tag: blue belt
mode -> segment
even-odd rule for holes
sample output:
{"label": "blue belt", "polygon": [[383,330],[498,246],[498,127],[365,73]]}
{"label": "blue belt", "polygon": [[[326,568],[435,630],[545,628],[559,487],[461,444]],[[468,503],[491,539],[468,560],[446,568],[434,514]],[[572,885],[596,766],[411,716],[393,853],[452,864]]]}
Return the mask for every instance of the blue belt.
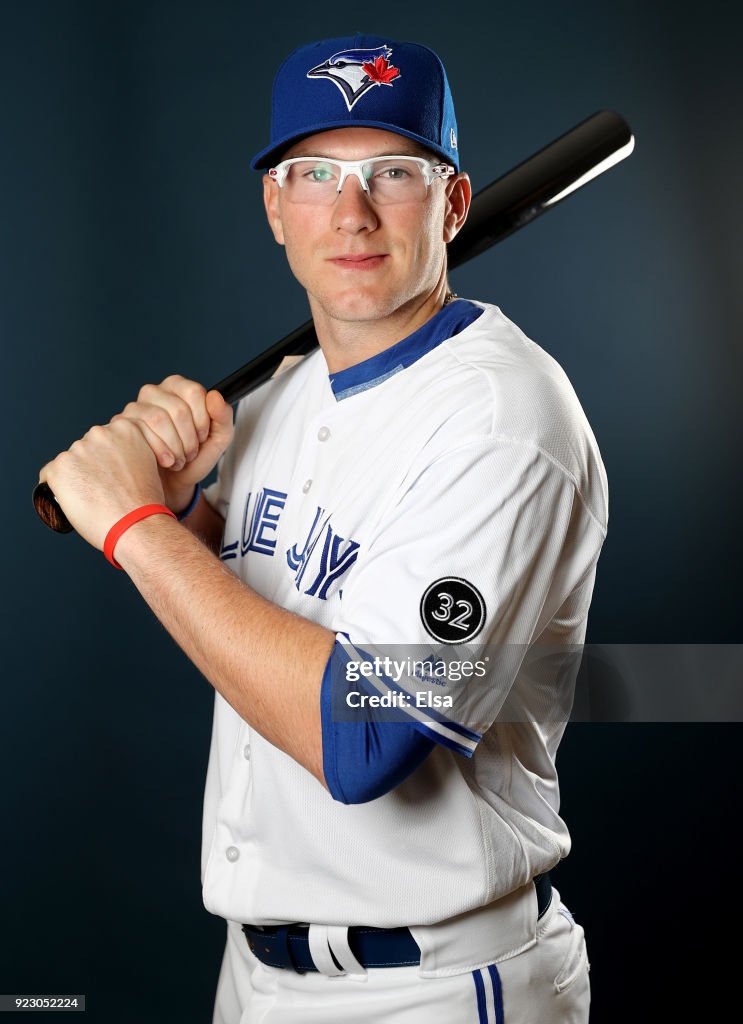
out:
{"label": "blue belt", "polygon": [[[317,970],[309,951],[309,924],[294,924],[266,927],[254,926],[243,924],[242,929],[246,936],[250,950],[263,964],[273,967],[287,969],[300,973]],[[387,929],[351,925],[348,929],[348,942],[353,954],[364,968],[400,966],[408,966],[420,963],[420,949],[407,926]],[[543,916],[550,904],[552,890],[549,875],[544,873],[534,879],[539,917]]]}

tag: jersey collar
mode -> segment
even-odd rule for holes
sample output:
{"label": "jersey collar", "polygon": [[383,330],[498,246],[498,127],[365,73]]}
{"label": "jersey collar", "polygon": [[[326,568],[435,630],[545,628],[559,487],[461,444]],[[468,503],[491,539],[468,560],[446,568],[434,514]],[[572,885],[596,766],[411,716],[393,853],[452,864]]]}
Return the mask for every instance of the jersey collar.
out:
{"label": "jersey collar", "polygon": [[483,309],[468,300],[458,299],[445,306],[421,327],[407,337],[387,349],[368,359],[330,376],[329,380],[335,399],[339,401],[376,386],[411,365],[440,344],[464,330],[482,314]]}

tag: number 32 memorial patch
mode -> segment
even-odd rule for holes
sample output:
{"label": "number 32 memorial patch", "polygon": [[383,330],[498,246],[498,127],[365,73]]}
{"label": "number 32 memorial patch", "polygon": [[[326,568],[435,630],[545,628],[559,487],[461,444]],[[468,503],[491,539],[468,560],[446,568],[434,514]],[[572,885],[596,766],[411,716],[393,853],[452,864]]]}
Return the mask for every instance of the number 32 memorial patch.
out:
{"label": "number 32 memorial patch", "polygon": [[471,583],[458,577],[444,577],[431,584],[426,590],[421,600],[420,611],[422,621],[428,633],[435,639],[444,644],[463,644],[478,635],[485,622],[486,616],[486,607],[483,597]]}

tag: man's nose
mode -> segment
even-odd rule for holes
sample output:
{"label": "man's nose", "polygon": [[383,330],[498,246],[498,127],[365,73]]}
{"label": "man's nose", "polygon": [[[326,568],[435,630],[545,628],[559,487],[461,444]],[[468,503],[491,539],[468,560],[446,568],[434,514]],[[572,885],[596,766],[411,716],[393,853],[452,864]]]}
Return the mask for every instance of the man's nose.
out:
{"label": "man's nose", "polygon": [[341,191],[335,200],[333,208],[332,224],[333,228],[353,233],[366,229],[370,231],[375,229],[378,224],[377,216],[369,194],[362,187],[356,175],[348,175],[343,183]]}

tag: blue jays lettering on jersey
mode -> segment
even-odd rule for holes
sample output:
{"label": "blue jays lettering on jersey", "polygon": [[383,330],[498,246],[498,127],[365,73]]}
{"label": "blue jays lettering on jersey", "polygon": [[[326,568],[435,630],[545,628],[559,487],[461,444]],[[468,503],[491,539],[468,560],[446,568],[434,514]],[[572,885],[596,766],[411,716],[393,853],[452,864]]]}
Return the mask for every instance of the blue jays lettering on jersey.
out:
{"label": "blue jays lettering on jersey", "polygon": [[226,537],[223,539],[220,556],[223,561],[245,556],[250,551],[270,556],[274,554],[276,545],[275,534],[280,516],[286,502],[287,494],[274,488],[264,487],[254,495],[250,493],[246,497],[242,522],[241,536],[239,540],[230,542]]}
{"label": "blue jays lettering on jersey", "polygon": [[[287,565],[294,574],[294,586],[305,594],[326,600],[331,588],[339,586],[342,578],[356,560],[360,544],[351,539],[346,540],[335,531],[325,510],[318,507],[304,541],[293,544],[285,553]],[[250,552],[272,557],[276,551],[276,531],[287,497],[287,493],[264,486],[255,497],[249,492],[245,501],[240,541],[230,541],[225,535],[219,556],[224,561],[247,556]]]}
{"label": "blue jays lettering on jersey", "polygon": [[[294,581],[296,588],[306,594],[326,601],[331,585],[339,586],[344,575],[356,561],[360,544],[351,539],[346,540],[335,532],[324,510],[318,507],[313,523],[300,552],[295,544],[286,554],[288,566],[295,571]],[[315,574],[311,573],[308,580],[314,575],[314,579],[305,588],[305,576],[316,548],[319,552],[319,563]]]}

